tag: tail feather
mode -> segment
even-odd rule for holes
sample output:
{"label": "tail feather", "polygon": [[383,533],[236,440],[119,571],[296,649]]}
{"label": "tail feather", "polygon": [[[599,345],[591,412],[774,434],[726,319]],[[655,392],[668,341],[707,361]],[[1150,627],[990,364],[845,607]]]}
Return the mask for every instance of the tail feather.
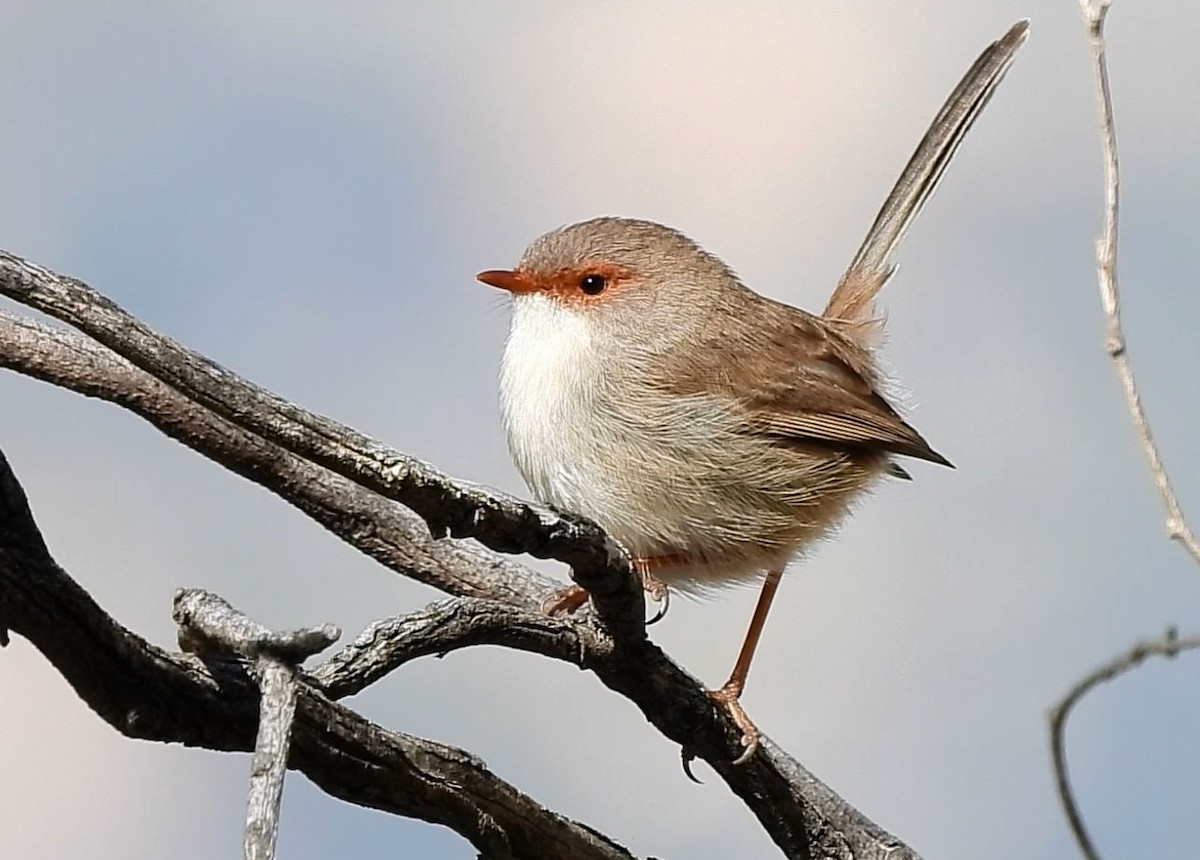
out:
{"label": "tail feather", "polygon": [[913,221],[933,192],[968,130],[987,104],[1028,34],[1029,21],[1022,20],[1013,25],[1003,37],[987,47],[968,71],[939,111],[879,212],[856,255],[834,291],[824,311],[825,318],[849,324],[855,328],[870,330],[876,321],[874,299],[894,270],[892,255]]}

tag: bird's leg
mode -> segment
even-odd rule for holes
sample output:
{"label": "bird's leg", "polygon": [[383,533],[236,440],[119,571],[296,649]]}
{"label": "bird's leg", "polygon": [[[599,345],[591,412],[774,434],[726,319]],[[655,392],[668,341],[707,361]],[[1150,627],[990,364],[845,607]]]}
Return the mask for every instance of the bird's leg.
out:
{"label": "bird's leg", "polygon": [[760,733],[740,704],[740,697],[744,689],[748,673],[771,605],[778,587],[783,569],[768,571],[744,641],[728,681],[719,690],[709,691],[710,698],[727,710],[742,733],[743,753],[734,761],[735,765],[744,763],[752,756],[759,746]]}
{"label": "bird's leg", "polygon": [[[651,618],[645,623],[652,624],[664,617],[669,606],[669,590],[666,584],[653,575],[654,570],[685,563],[685,559],[674,554],[648,557],[638,557],[631,559],[632,566],[641,580],[644,590],[659,607]],[[586,604],[590,596],[586,589],[578,585],[572,585],[555,591],[541,606],[543,613],[552,617],[571,614]]]}

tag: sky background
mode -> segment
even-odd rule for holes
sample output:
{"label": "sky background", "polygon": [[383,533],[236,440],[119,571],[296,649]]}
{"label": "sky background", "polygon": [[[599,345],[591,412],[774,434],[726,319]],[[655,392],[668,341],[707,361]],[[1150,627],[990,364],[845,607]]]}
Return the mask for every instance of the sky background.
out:
{"label": "sky background", "polygon": [[[1045,713],[1077,677],[1144,637],[1200,627],[1200,571],[1164,538],[1163,519],[1105,353],[1092,255],[1101,215],[1100,163],[1086,41],[1075,1],[692,3],[36,3],[0,1],[0,247],[85,280],[154,327],[275,391],[468,479],[524,493],[501,438],[494,390],[508,313],[502,295],[473,281],[477,270],[511,266],[535,235],[601,213],[652,218],[680,228],[726,260],[760,293],[819,310],[935,110],[982,47],[1022,16],[1033,18],[1033,35],[905,245],[883,301],[890,315],[886,365],[905,385],[911,421],[958,470],[911,464],[914,482],[884,484],[834,539],[786,576],[743,702],[760,727],[864,812],[930,858],[1067,858],[1075,852],[1051,784]],[[350,638],[373,618],[417,608],[439,596],[362,558],[269,494],[172,442],[124,411],[0,371],[0,438],[57,559],[116,619],[160,645],[172,647],[171,595],[178,586],[208,587],[273,627],[337,622]],[[408,666],[349,703],[383,725],[468,748],[540,802],[601,829],[639,854],[681,859],[777,856],[747,811],[711,774],[697,787],[680,774],[677,749],[586,673],[528,655],[482,648]],[[23,639],[0,653],[0,857],[237,857],[249,758],[125,740],[94,716]],[[1190,1],[1117,2],[1108,25],[1125,186],[1121,256],[1127,335],[1148,411],[1185,506],[1200,518],[1196,322],[1200,317],[1200,56],[1185,35],[1200,31],[1200,5]],[[1200,658],[1155,662],[1086,699],[1070,724],[1069,751],[1081,803],[1105,857],[1161,857],[1192,850],[1200,775]],[[474,857],[456,834],[331,800],[295,774],[287,783],[279,850],[283,858]],[[714,686],[727,676],[755,597],[738,590],[706,603],[678,600],[652,634],[677,660]]]}

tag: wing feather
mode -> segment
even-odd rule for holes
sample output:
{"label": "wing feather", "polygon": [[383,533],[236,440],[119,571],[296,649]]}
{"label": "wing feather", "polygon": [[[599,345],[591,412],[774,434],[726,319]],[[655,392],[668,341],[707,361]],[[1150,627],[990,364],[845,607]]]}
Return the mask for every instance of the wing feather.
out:
{"label": "wing feather", "polygon": [[654,369],[654,384],[675,394],[718,397],[739,417],[743,432],[766,436],[781,445],[807,445],[859,452],[903,455],[949,466],[949,461],[930,447],[926,440],[899,415],[878,390],[880,384],[869,352],[833,324],[789,306],[757,296],[755,301],[717,308],[696,340]]}

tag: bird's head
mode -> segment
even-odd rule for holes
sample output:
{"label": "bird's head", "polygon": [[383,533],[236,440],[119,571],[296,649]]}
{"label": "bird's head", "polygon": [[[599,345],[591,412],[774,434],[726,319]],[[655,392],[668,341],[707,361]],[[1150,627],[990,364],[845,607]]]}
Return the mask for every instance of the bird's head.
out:
{"label": "bird's head", "polygon": [[730,268],[678,231],[650,221],[606,217],[584,221],[552,231],[535,240],[526,250],[514,270],[488,270],[477,275],[479,281],[512,293],[516,315],[535,308],[543,313],[566,314],[593,327],[628,338],[635,335],[648,343],[685,333],[691,321],[702,320],[721,293],[741,286]]}

